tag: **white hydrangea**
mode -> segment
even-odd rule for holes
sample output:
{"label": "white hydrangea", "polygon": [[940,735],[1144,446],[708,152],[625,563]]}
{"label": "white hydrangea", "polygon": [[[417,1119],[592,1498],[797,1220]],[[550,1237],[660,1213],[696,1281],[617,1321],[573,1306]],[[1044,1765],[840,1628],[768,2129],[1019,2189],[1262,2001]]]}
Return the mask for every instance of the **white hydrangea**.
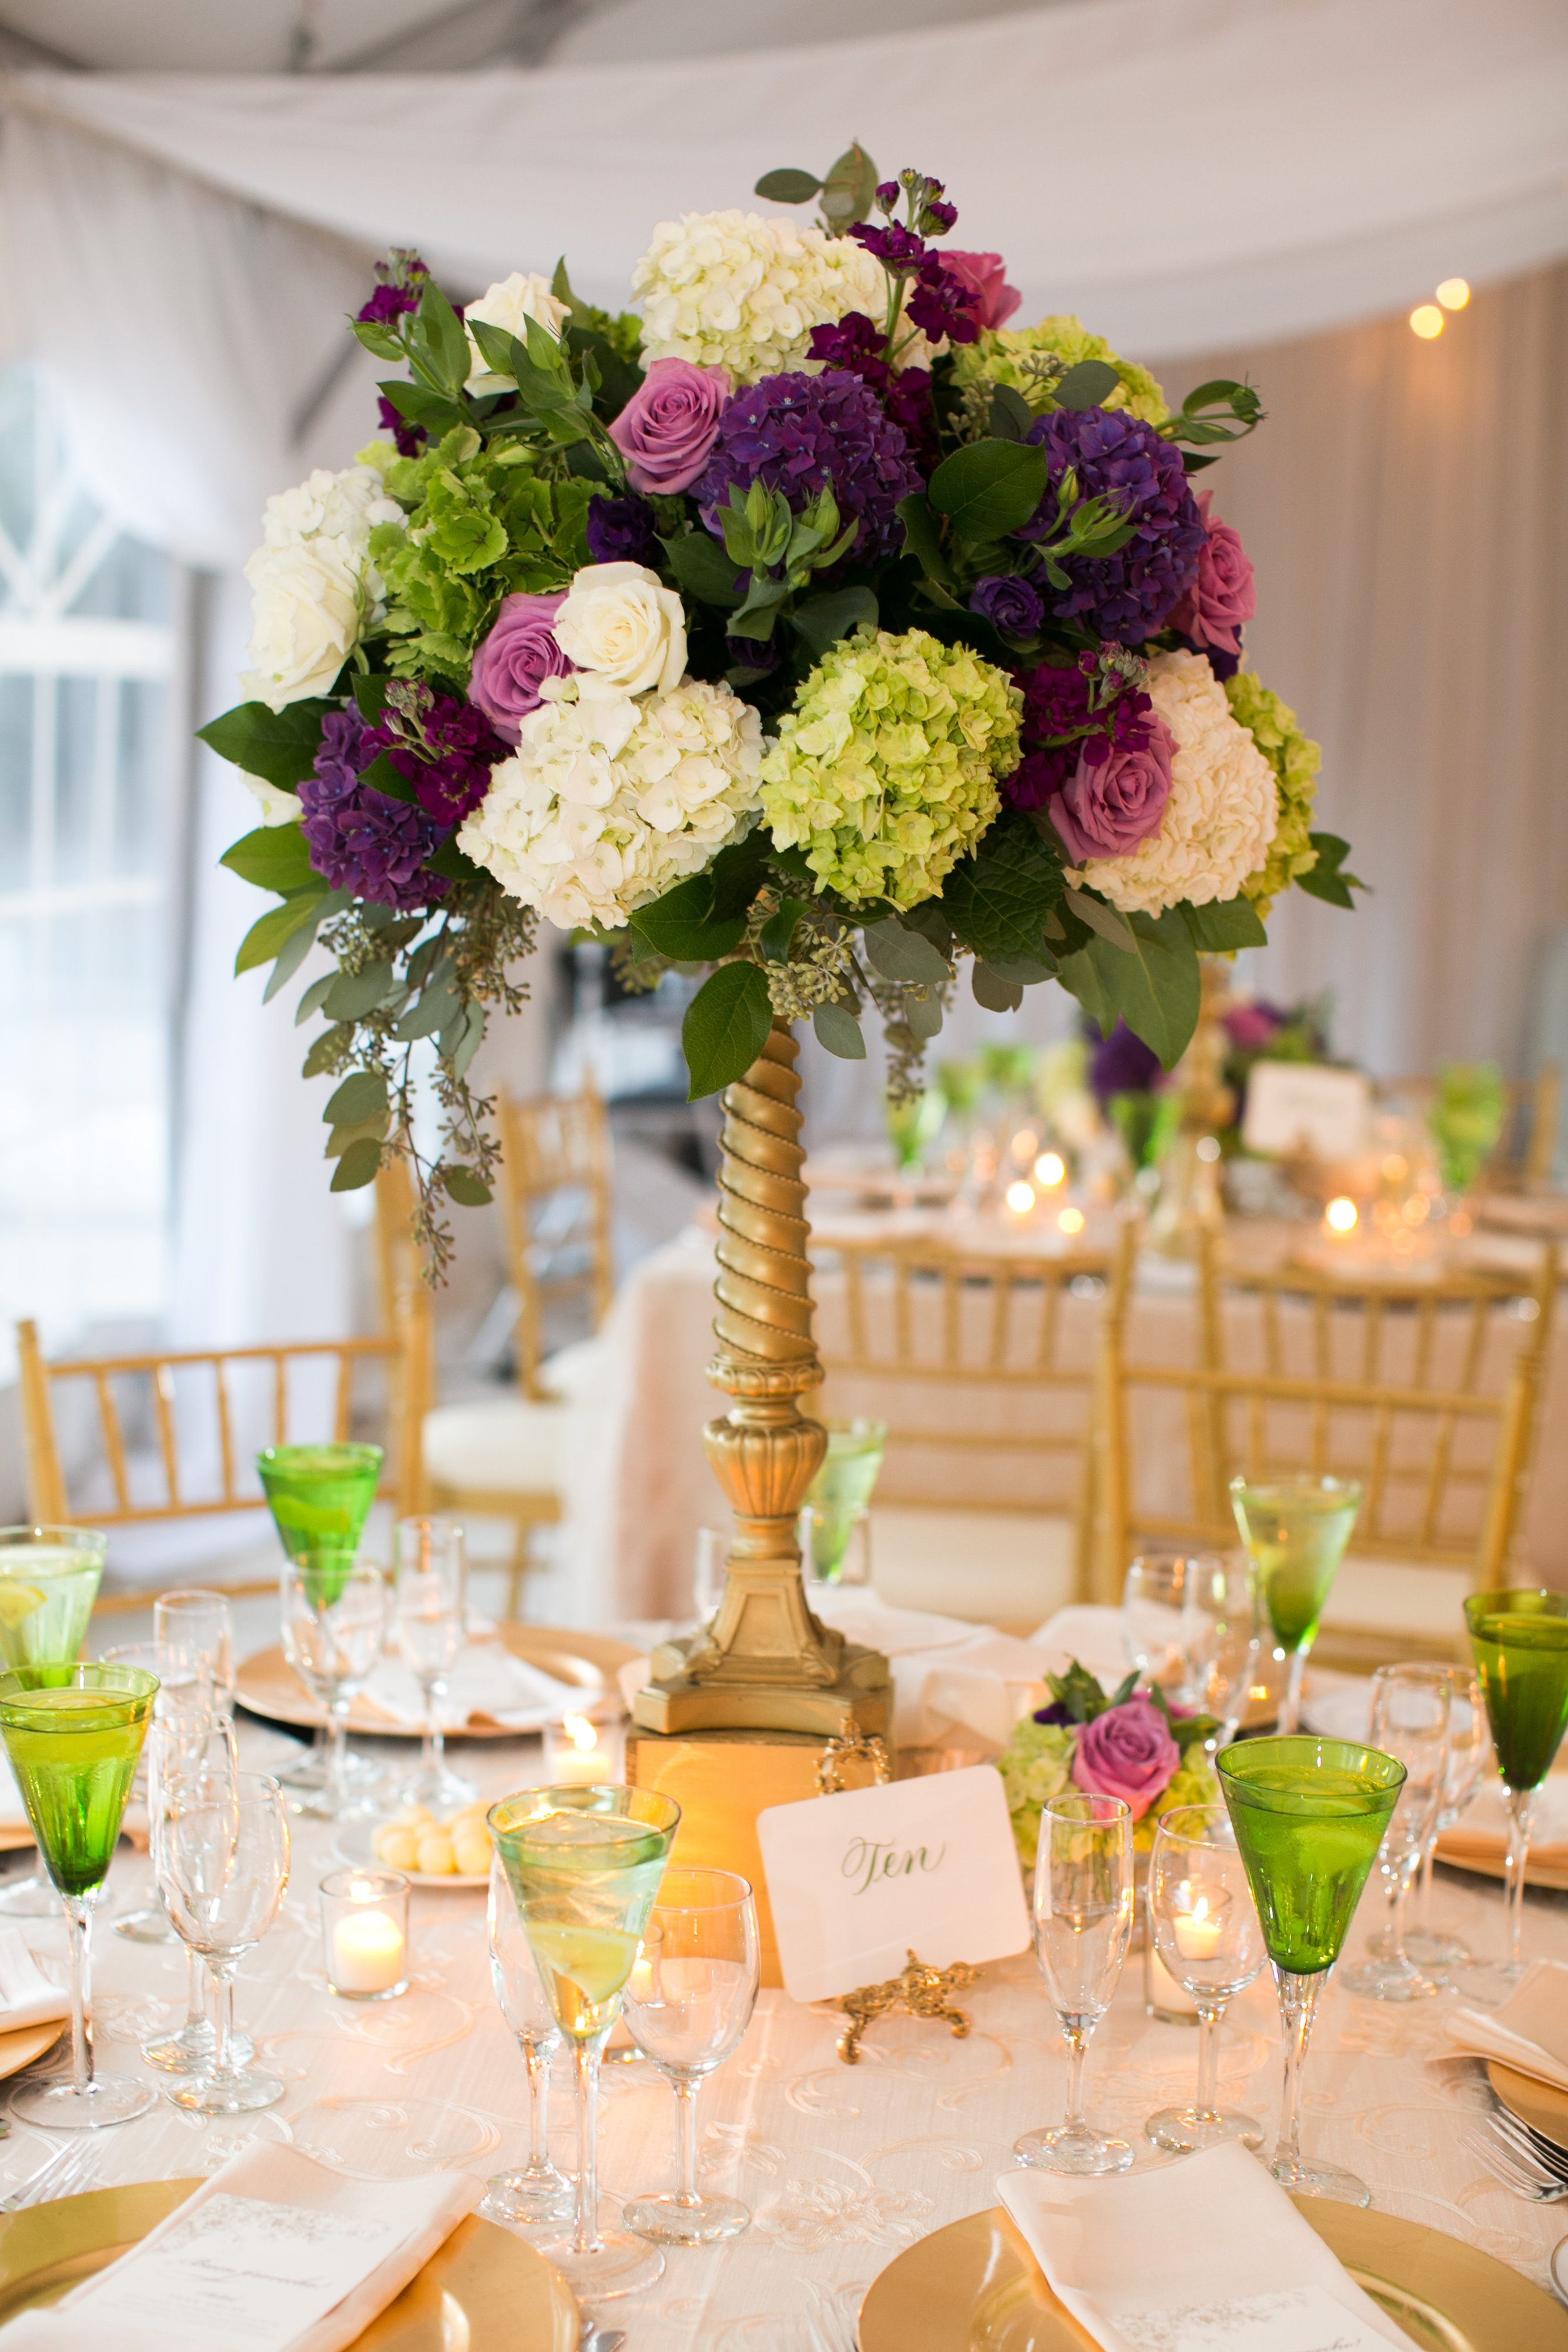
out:
{"label": "white hydrangea", "polygon": [[802,365],[811,330],[856,310],[879,319],[886,304],[886,281],[880,265],[854,240],[830,238],[818,228],[734,210],[692,215],[658,225],[648,250],[633,270],[632,286],[644,299],[644,362],[676,356],[698,364],[728,368],[739,386]]}
{"label": "white hydrangea", "polygon": [[759,804],[759,772],[763,748],[760,715],[725,686],[686,678],[668,692],[632,697],[603,677],[583,674],[543,681],[542,706],[522,719],[518,751],[493,769],[490,791],[458,833],[458,846],[493,874],[503,888],[564,929],[588,923],[621,928],[632,911],[707,866],[720,848],[748,831]]}
{"label": "white hydrangea", "polygon": [[253,624],[247,667],[240,677],[246,698],[264,701],[275,710],[329,688],[371,618],[378,617],[384,583],[368,555],[371,530],[379,522],[404,523],[404,510],[386,495],[381,475],[370,466],[359,464],[340,472],[318,469],[303,483],[267,501],[263,541],[245,566],[252,590]]}
{"label": "white hydrangea", "polygon": [[465,308],[472,364],[466,389],[476,397],[517,390],[511,376],[490,371],[472,331],[472,322],[478,321],[504,329],[526,346],[528,320],[531,317],[558,340],[569,313],[568,306],[552,293],[549,282],[541,273],[518,271],[489,287],[482,296]]}
{"label": "white hydrangea", "polygon": [[1205,657],[1182,650],[1154,656],[1149,666],[1147,692],[1176,740],[1172,789],[1159,832],[1125,857],[1089,860],[1071,879],[1092,887],[1122,911],[1158,914],[1184,900],[1195,905],[1231,899],[1265,859],[1279,822],[1275,773],[1250,734],[1232,715],[1225,690]]}

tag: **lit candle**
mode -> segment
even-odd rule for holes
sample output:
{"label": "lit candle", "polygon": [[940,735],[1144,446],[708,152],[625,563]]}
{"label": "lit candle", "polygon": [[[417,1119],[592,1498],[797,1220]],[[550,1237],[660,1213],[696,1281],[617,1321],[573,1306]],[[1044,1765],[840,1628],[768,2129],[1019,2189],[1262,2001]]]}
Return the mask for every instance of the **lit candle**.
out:
{"label": "lit candle", "polygon": [[1356,1203],[1348,1197],[1341,1195],[1331,1199],[1328,1203],[1324,1213],[1324,1224],[1329,1234],[1335,1236],[1345,1236],[1354,1230],[1359,1221],[1359,1213]]}
{"label": "lit candle", "polygon": [[386,1871],[351,1870],[331,1874],[321,1882],[321,1891],[327,1977],[332,1992],[350,1999],[374,2000],[389,1998],[406,1989],[408,1948],[408,1882],[401,1874]]}
{"label": "lit candle", "polygon": [[1144,1948],[1144,1994],[1146,2009],[1158,2016],[1188,2021],[1196,2020],[1196,2003],[1193,1996],[1181,1986],[1166,1969],[1151,1937]]}
{"label": "lit candle", "polygon": [[549,1782],[572,1787],[619,1784],[624,1768],[624,1740],[618,1725],[595,1725],[584,1717],[567,1713],[559,1724],[545,1727],[545,1769]]}
{"label": "lit candle", "polygon": [[1187,1960],[1208,1961],[1215,1957],[1224,1937],[1224,1921],[1217,1914],[1218,1906],[1212,1909],[1207,1896],[1200,1894],[1188,1910],[1174,1912],[1172,1921],[1173,1932],[1179,1954]]}

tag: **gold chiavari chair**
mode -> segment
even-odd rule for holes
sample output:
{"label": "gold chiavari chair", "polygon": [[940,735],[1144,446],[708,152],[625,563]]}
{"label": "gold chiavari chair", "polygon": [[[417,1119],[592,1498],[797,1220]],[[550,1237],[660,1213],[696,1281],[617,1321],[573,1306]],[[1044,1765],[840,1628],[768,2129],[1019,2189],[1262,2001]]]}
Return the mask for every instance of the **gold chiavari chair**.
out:
{"label": "gold chiavari chair", "polygon": [[584,1310],[590,1331],[596,1331],[609,1309],[614,1288],[609,1128],[604,1103],[591,1084],[580,1095],[500,1099],[501,1204],[510,1277],[520,1303],[516,1343],[519,1386],[524,1395],[545,1402],[560,1394],[567,1367],[549,1356],[548,1339],[551,1312],[576,1302]]}
{"label": "gold chiavari chair", "polygon": [[1363,1665],[1395,1656],[1463,1654],[1462,1594],[1500,1577],[1511,1560],[1524,1504],[1558,1279],[1556,1251],[1545,1248],[1533,1276],[1456,1272],[1434,1280],[1347,1278],[1292,1267],[1268,1273],[1223,1270],[1209,1251],[1200,1265],[1196,1361],[1178,1365],[1130,1360],[1125,1343],[1132,1239],[1105,1326],[1096,1436],[1096,1570],[1100,1598],[1116,1601],[1127,1562],[1142,1540],[1235,1550],[1237,1538],[1226,1489],[1231,1477],[1306,1471],[1359,1478],[1364,1496],[1349,1556],[1336,1583],[1316,1653],[1325,1663]]}
{"label": "gold chiavari chair", "polygon": [[810,1410],[838,1419],[869,1416],[888,1423],[889,1442],[873,1506],[874,1577],[881,1597],[1030,1632],[1065,1601],[1083,1596],[1089,1556],[1089,1441],[1099,1317],[1111,1263],[1103,1250],[1035,1256],[946,1245],[836,1239],[815,1246],[817,1347],[827,1376]]}

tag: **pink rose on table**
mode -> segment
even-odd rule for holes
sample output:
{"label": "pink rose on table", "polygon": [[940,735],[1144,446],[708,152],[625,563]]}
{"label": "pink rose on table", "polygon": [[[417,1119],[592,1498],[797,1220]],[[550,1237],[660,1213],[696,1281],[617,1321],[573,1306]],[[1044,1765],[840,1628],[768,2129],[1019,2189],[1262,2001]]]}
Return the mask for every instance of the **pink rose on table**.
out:
{"label": "pink rose on table", "polygon": [[500,736],[513,746],[519,742],[521,719],[540,706],[542,680],[571,674],[575,667],[559,647],[552,633],[553,621],[565,597],[565,591],[551,593],[513,593],[503,599],[490,631],[475,651],[468,698],[486,715]]}
{"label": "pink rose on table", "polygon": [[1083,1727],[1075,1748],[1071,1769],[1073,1781],[1083,1791],[1122,1799],[1129,1804],[1134,1820],[1141,1820],[1174,1775],[1180,1762],[1180,1752],[1163,1715],[1147,1697],[1137,1696],[1120,1706],[1109,1708]]}
{"label": "pink rose on table", "polygon": [[1212,492],[1199,493],[1197,502],[1208,532],[1194,581],[1171,613],[1166,624],[1201,648],[1212,646],[1237,656],[1241,653],[1240,629],[1256,615],[1257,601],[1254,570],[1236,530],[1210,512]]}
{"label": "pink rose on table", "polygon": [[632,488],[643,494],[669,495],[689,489],[702,472],[718,432],[720,415],[733,389],[728,370],[699,366],[679,357],[652,361],[640,386],[608,429],[627,461],[627,478]]}
{"label": "pink rose on table", "polygon": [[1002,327],[1019,307],[1022,298],[1019,290],[1005,283],[1005,263],[998,254],[942,250],[942,262],[978,299],[977,323],[984,330]]}
{"label": "pink rose on table", "polygon": [[1102,737],[1088,740],[1074,771],[1048,807],[1052,824],[1074,862],[1130,855],[1141,843],[1159,832],[1172,787],[1175,740],[1164,720],[1153,715],[1129,730],[1130,740],[1116,744]]}

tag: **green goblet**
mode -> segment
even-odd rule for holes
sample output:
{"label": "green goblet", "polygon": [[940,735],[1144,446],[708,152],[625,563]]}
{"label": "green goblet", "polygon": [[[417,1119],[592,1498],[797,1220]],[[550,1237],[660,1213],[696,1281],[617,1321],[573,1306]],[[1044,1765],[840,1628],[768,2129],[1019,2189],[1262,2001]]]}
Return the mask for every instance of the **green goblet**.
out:
{"label": "green goblet", "polygon": [[[80,1652],[103,1574],[108,1540],[103,1533],[68,1527],[19,1526],[0,1528],[0,1667],[39,1667],[73,1664]],[[0,1915],[12,1917],[53,1917],[57,1894],[40,1869],[9,1882],[0,1893]]]}
{"label": "green goblet", "polygon": [[1312,2021],[1322,1986],[1337,1958],[1406,1775],[1404,1765],[1384,1752],[1353,1743],[1304,1737],[1256,1739],[1229,1747],[1217,1757],[1218,1774],[1279,1990],[1285,2057],[1284,2091],[1279,2137],[1270,2168],[1275,2179],[1295,2194],[1326,2197],[1361,2206],[1371,2203],[1371,2190],[1357,2177],[1337,2168],[1303,2162],[1300,2146],[1300,2083]]}
{"label": "green goblet", "polygon": [[810,1557],[814,1575],[823,1582],[837,1583],[843,1575],[846,1557],[856,1529],[866,1513],[881,1468],[888,1435],[888,1424],[879,1420],[862,1418],[847,1422],[827,1422],[827,1447],[824,1461],[807,1493]]}
{"label": "green goblet", "polygon": [[1288,1680],[1279,1716],[1279,1734],[1289,1737],[1298,1730],[1304,1665],[1352,1531],[1363,1495],[1359,1482],[1306,1474],[1262,1479],[1234,1478],[1229,1488],[1236,1524],[1257,1572],[1259,1593],[1275,1637],[1277,1657],[1288,1657]]}
{"label": "green goblet", "polygon": [[0,1731],[46,1868],[63,1902],[68,1929],[71,2015],[71,2077],[27,2084],[11,2095],[12,2115],[47,2129],[99,2127],[132,2120],[154,2104],[153,2085],[132,2077],[95,2073],[90,2030],[90,1933],[93,1899],[106,1876],[159,1685],[155,1676],[133,1666],[105,1663],[6,1670],[0,1674]]}
{"label": "green goblet", "polygon": [[281,1445],[265,1449],[257,1456],[258,1470],[271,1514],[287,1554],[308,1576],[312,1600],[323,1607],[334,1604],[353,1569],[363,1528],[376,1494],[384,1456],[380,1446],[346,1443],[312,1445]]}
{"label": "green goblet", "polygon": [[1472,1650],[1508,1805],[1510,1822],[1506,1895],[1507,1944],[1505,1959],[1466,1973],[1466,1989],[1482,2000],[1501,2001],[1523,1975],[1521,1947],[1525,1867],[1537,1797],[1568,1727],[1568,1592],[1516,1587],[1471,1594],[1464,1602]]}

